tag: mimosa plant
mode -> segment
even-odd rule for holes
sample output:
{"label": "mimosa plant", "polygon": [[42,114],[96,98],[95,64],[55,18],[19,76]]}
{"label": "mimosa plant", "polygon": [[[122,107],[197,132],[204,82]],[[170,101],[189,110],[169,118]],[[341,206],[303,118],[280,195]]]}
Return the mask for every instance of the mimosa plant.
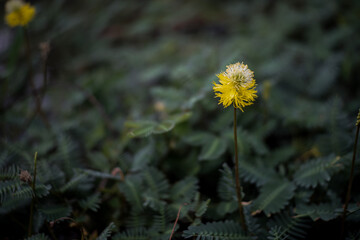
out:
{"label": "mimosa plant", "polygon": [[233,104],[234,112],[234,130],[235,164],[235,173],[236,191],[240,216],[240,220],[243,230],[247,233],[247,227],[246,225],[244,212],[242,204],[241,185],[239,175],[239,162],[238,155],[237,132],[237,124],[236,109],[239,108],[242,112],[244,107],[252,104],[257,96],[257,90],[255,90],[256,84],[254,77],[253,71],[250,70],[247,65],[238,62],[234,64],[228,65],[226,71],[219,74],[217,76],[219,79],[220,84],[214,83],[213,89],[216,95],[216,97],[220,97],[219,104],[223,104],[225,108]]}

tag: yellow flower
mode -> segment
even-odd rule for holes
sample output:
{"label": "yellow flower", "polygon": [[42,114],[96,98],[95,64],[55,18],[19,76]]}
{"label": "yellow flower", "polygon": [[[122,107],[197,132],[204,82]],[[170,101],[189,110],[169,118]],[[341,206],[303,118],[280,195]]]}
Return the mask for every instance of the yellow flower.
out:
{"label": "yellow flower", "polygon": [[224,107],[229,107],[232,103],[235,108],[239,108],[242,112],[245,106],[251,105],[257,96],[257,90],[255,90],[256,85],[253,72],[248,67],[248,66],[238,62],[234,64],[228,65],[226,71],[219,74],[217,76],[219,79],[220,84],[214,83],[213,89],[215,93],[216,97],[220,97],[219,104],[223,104]]}
{"label": "yellow flower", "polygon": [[31,6],[31,5],[20,0],[11,0],[7,2],[5,7],[6,11],[5,22],[11,27],[22,26],[26,26],[33,18],[35,14],[35,8]]}

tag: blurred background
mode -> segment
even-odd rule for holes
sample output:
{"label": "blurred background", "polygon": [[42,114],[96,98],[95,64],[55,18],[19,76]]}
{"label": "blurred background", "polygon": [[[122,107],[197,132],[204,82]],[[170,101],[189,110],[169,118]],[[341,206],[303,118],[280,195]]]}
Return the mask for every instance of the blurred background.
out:
{"label": "blurred background", "polygon": [[[269,1],[263,0],[245,1],[88,1],[54,1],[33,1],[37,11],[36,17],[28,27],[31,41],[36,86],[39,91],[44,87],[42,63],[39,46],[40,42],[49,42],[51,50],[48,59],[48,83],[43,103],[43,109],[52,125],[57,127],[86,126],[89,132],[106,130],[110,124],[118,131],[122,131],[124,120],[150,118],[160,108],[169,114],[191,108],[196,102],[207,103],[207,108],[217,108],[211,90],[212,82],[217,80],[215,74],[225,70],[225,66],[238,61],[246,63],[255,73],[260,96],[256,105],[268,103],[275,106],[274,114],[281,115],[288,121],[300,121],[302,117],[310,124],[318,124],[324,107],[335,99],[343,104],[347,112],[354,113],[359,105],[359,26],[360,3],[356,1]],[[23,34],[20,28],[11,29],[3,23],[0,34],[1,118],[1,128],[3,135],[12,138],[24,131],[23,127],[34,108],[30,89],[25,80],[28,68],[24,46]],[[95,97],[98,103],[93,103],[88,95]],[[94,105],[101,105],[101,115]],[[36,124],[37,118],[31,124]]]}
{"label": "blurred background", "polygon": [[[43,158],[56,163],[56,159],[67,159],[64,172],[70,168],[87,168],[109,173],[114,167],[120,167],[125,173],[136,172],[147,166],[157,166],[172,183],[187,176],[199,177],[201,194],[216,199],[212,185],[219,179],[219,167],[232,158],[232,109],[219,106],[211,87],[218,73],[225,70],[228,64],[243,62],[253,71],[257,82],[258,97],[255,103],[239,115],[240,152],[243,159],[271,159],[275,151],[283,157],[275,165],[292,158],[299,163],[306,159],[330,154],[343,155],[350,153],[353,139],[354,123],[360,103],[360,1],[352,0],[258,0],[246,1],[164,0],[144,1],[124,0],[120,1],[98,0],[77,1],[54,0],[50,1],[30,1],[36,8],[36,16],[27,28],[31,46],[31,64],[36,90],[27,81],[30,69],[26,56],[25,35],[23,28],[9,28],[3,21],[0,25],[0,135],[5,149],[16,149],[26,157],[29,168],[35,151]],[[48,43],[50,50],[46,62],[41,56],[40,43]],[[39,111],[33,96],[34,91],[41,95],[42,103]],[[259,192],[248,190],[246,200],[253,199]],[[297,169],[295,164],[290,170],[286,167],[277,171],[285,173]],[[7,166],[12,159],[4,157],[1,166]],[[69,172],[64,178],[72,178]],[[1,17],[5,9],[1,6]],[[346,182],[345,178],[337,184]]]}

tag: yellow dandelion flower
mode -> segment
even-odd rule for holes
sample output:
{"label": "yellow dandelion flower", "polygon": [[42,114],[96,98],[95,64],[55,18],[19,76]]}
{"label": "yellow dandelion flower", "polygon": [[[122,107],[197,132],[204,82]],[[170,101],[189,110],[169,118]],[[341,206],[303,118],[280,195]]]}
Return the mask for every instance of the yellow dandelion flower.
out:
{"label": "yellow dandelion flower", "polygon": [[24,2],[20,0],[11,0],[7,2],[5,7],[6,11],[5,20],[7,24],[11,27],[22,26],[26,26],[34,17],[36,11],[34,7],[29,4]]}
{"label": "yellow dandelion flower", "polygon": [[254,77],[253,71],[250,70],[247,65],[238,62],[234,64],[228,65],[226,71],[221,73],[217,75],[220,83],[218,84],[214,82],[213,90],[214,90],[216,97],[219,97],[219,104],[223,104],[225,108],[233,104],[234,108],[238,108],[242,111],[245,106],[251,105],[257,96],[257,90],[255,90],[256,84]]}

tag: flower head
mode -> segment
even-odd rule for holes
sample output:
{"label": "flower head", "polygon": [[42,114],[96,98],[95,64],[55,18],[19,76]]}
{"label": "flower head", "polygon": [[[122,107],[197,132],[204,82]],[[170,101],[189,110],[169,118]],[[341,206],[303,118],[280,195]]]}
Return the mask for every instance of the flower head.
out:
{"label": "flower head", "polygon": [[21,0],[10,0],[6,3],[5,8],[6,12],[5,19],[6,23],[11,27],[21,26],[25,26],[32,20],[34,16],[36,11],[34,7],[27,3],[25,3]]}
{"label": "flower head", "polygon": [[257,96],[257,90],[255,90],[256,85],[253,72],[248,67],[248,66],[238,62],[234,64],[228,65],[226,71],[221,73],[217,75],[220,83],[218,84],[214,82],[213,90],[214,90],[216,97],[220,97],[219,104],[223,104],[224,107],[229,107],[232,103],[235,108],[239,108],[242,112],[245,106],[251,105]]}

